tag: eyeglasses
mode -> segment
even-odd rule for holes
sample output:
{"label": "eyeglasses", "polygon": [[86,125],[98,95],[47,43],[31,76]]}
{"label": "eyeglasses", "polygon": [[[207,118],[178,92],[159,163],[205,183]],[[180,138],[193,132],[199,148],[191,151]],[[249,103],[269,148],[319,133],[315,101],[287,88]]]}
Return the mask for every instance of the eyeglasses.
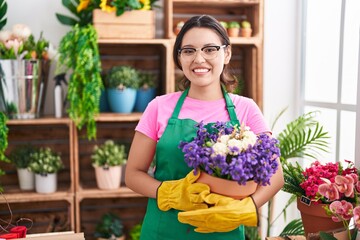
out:
{"label": "eyeglasses", "polygon": [[195,59],[197,51],[200,50],[200,53],[203,58],[209,60],[216,58],[218,55],[218,51],[222,48],[224,48],[228,46],[229,45],[223,45],[219,46],[207,46],[200,48],[195,48],[185,47],[178,50],[178,52],[181,58],[185,59],[183,60],[191,61]]}

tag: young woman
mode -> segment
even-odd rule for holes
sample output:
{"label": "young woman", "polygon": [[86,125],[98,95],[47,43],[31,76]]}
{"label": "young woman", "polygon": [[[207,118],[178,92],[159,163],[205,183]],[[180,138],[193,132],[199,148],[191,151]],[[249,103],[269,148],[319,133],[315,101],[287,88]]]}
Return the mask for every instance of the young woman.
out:
{"label": "young woman", "polygon": [[[141,240],[195,240],[199,239],[208,240],[219,239],[234,240],[244,239],[244,231],[242,224],[256,226],[258,222],[257,210],[280,190],[284,182],[280,163],[277,171],[272,177],[269,186],[260,186],[253,195],[242,200],[236,200],[215,194],[210,194],[208,185],[195,183],[200,174],[196,175],[185,163],[183,153],[178,147],[180,141],[190,140],[196,133],[195,123],[202,121],[206,124],[218,121],[236,123],[245,123],[255,134],[266,133],[271,134],[262,114],[255,102],[251,99],[237,95],[228,93],[222,86],[229,90],[236,86],[236,81],[228,76],[227,67],[231,57],[231,47],[229,38],[226,31],[216,19],[207,15],[193,17],[186,22],[177,37],[174,47],[173,58],[177,67],[181,69],[185,76],[180,85],[182,91],[171,93],[157,97],[149,104],[137,126],[134,138],[130,150],[126,171],[126,183],[129,188],[149,198],[147,210],[142,227]],[[154,156],[156,157],[156,170],[153,178],[147,173]],[[216,206],[208,208],[208,203]]]}

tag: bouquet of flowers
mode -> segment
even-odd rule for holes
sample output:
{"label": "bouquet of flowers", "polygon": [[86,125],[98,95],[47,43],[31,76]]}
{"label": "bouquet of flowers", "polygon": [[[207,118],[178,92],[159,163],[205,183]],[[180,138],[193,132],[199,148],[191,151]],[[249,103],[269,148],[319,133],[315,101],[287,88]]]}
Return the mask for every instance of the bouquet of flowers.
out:
{"label": "bouquet of flowers", "polygon": [[0,31],[0,59],[18,59],[16,58],[24,59],[41,59],[48,60],[52,58],[56,55],[56,51],[52,45],[47,40],[43,38],[42,33],[37,41],[36,41],[30,29],[27,25],[21,24],[15,24],[12,28],[12,30],[4,30]]}
{"label": "bouquet of flowers", "polygon": [[[322,203],[327,204],[324,208],[327,214],[332,217],[333,222],[343,222],[344,226],[349,230],[348,222],[353,217],[356,228],[360,228],[360,206],[358,206],[359,202],[360,185],[358,168],[357,170],[352,162],[345,160],[347,167],[344,167],[340,162],[322,164],[318,161],[313,162],[311,165],[302,172],[303,176],[303,180],[300,184],[300,186],[304,191],[303,193],[305,198],[310,202],[317,204]],[[350,238],[350,230],[349,233]]]}
{"label": "bouquet of flowers", "polygon": [[248,180],[253,180],[257,183],[265,186],[270,184],[270,178],[276,171],[279,163],[275,160],[280,156],[280,151],[278,147],[278,141],[266,134],[255,135],[248,126],[233,126],[222,122],[218,122],[210,126],[205,126],[202,122],[196,125],[197,129],[197,135],[191,142],[180,142],[179,147],[183,153],[186,162],[188,166],[194,168],[196,172],[199,169],[213,176],[225,179],[237,181],[240,185],[245,185]]}

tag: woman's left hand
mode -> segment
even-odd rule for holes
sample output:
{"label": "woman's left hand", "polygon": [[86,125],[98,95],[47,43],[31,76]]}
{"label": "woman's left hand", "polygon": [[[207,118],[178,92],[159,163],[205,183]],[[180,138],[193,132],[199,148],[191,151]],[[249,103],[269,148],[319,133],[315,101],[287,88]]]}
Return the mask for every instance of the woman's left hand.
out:
{"label": "woman's left hand", "polygon": [[212,193],[203,198],[208,205],[215,205],[207,209],[202,209],[178,213],[178,220],[183,223],[189,224],[196,227],[195,231],[200,233],[223,232],[228,232],[237,228],[241,225],[252,226],[258,226],[258,220],[257,209],[251,197],[247,197],[241,200],[236,200],[232,198]]}

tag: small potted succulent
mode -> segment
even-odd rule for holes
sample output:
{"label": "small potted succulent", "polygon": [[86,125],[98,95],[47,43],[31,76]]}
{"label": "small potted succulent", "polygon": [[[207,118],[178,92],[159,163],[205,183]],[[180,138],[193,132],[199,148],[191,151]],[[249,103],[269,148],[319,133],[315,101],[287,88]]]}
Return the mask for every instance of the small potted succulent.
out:
{"label": "small potted succulent", "polygon": [[226,30],[228,27],[228,23],[224,21],[220,21],[220,23]]}
{"label": "small potted succulent", "polygon": [[139,87],[137,91],[135,105],[134,110],[139,112],[143,112],[147,106],[150,101],[156,96],[156,89],[157,79],[155,74],[148,72],[140,72],[139,75]]}
{"label": "small potted succulent", "polygon": [[123,230],[124,227],[120,218],[116,215],[112,213],[107,213],[102,216],[102,217],[100,222],[96,225],[96,229],[94,235],[97,239],[98,240],[125,240],[125,236]]}
{"label": "small potted succulent", "polygon": [[139,82],[139,72],[134,68],[130,66],[114,66],[108,71],[106,80],[108,84],[107,95],[110,108],[113,112],[124,113],[129,113],[133,110],[135,103],[136,98],[136,94]]}
{"label": "small potted succulent", "polygon": [[64,167],[60,154],[54,151],[48,147],[42,147],[34,152],[30,154],[30,159],[29,170],[35,173],[35,188],[36,192],[41,193],[54,193],[57,189],[57,172]]}
{"label": "small potted succulent", "polygon": [[241,37],[251,37],[252,31],[251,25],[249,21],[244,20],[244,21],[241,22],[241,28],[240,33]]}
{"label": "small potted succulent", "polygon": [[96,180],[98,188],[103,190],[116,189],[120,187],[121,179],[122,167],[126,162],[127,155],[125,151],[125,146],[121,144],[117,144],[112,140],[106,140],[105,143],[99,146],[95,144],[91,157],[93,166],[95,170]]}
{"label": "small potted succulent", "polygon": [[29,166],[31,162],[31,157],[29,156],[37,150],[38,149],[33,146],[29,145],[19,145],[13,149],[9,155],[9,158],[12,164],[17,168],[17,172],[20,190],[33,190],[35,186],[35,176],[33,172],[28,169]]}
{"label": "small potted succulent", "polygon": [[229,22],[227,27],[228,27],[227,29],[229,37],[237,37],[239,36],[240,28],[240,23],[236,21],[232,21],[230,22]]}

